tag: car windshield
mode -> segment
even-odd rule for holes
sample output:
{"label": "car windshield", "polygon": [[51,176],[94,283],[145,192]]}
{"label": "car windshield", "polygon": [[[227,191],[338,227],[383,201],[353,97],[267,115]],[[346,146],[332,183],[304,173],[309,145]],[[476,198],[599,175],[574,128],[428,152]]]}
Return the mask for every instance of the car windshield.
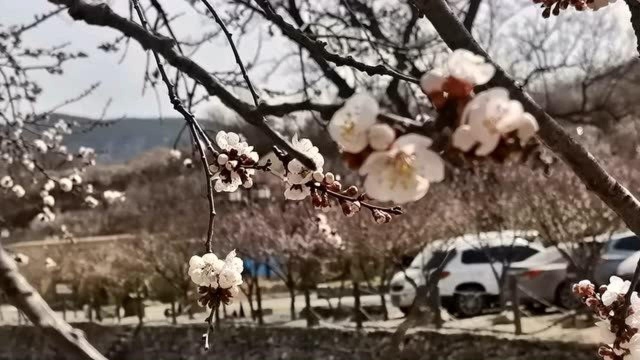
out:
{"label": "car windshield", "polygon": [[[417,255],[411,263],[410,268],[423,269],[434,269],[438,267],[445,259],[447,255],[448,251],[444,250],[438,250],[434,251],[424,251]],[[451,257],[454,255],[450,255]]]}
{"label": "car windshield", "polygon": [[565,260],[561,252],[555,247],[549,247],[538,253],[533,255],[525,260],[521,262],[521,264],[525,263],[530,264],[545,264],[560,263],[565,261]]}

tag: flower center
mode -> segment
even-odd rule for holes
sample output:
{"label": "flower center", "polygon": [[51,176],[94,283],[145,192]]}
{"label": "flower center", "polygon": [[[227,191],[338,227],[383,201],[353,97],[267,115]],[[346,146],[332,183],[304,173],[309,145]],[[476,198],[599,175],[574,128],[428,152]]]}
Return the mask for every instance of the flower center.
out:
{"label": "flower center", "polygon": [[397,153],[392,160],[393,171],[390,180],[392,189],[396,187],[396,186],[400,186],[406,189],[411,186],[412,180],[415,176],[415,167],[412,165],[415,159],[413,155],[400,151],[402,152]]}
{"label": "flower center", "polygon": [[348,117],[346,121],[342,124],[341,129],[341,133],[343,137],[348,137],[352,135],[355,131],[356,125],[354,119],[353,121],[353,116],[351,113],[347,115]]}
{"label": "flower center", "polygon": [[489,117],[484,119],[482,123],[487,129],[490,134],[494,135],[499,133],[497,129],[496,124],[498,120],[496,117]]}

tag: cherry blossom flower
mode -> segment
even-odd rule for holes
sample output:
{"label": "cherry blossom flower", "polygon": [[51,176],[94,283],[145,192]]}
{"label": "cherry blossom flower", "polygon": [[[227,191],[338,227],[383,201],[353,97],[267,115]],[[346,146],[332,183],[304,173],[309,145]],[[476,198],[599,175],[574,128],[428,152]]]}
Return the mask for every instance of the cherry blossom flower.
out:
{"label": "cherry blossom flower", "polygon": [[423,75],[420,82],[422,90],[428,95],[440,92],[449,92],[451,85],[456,85],[461,82],[467,93],[471,91],[474,86],[485,84],[492,78],[495,73],[495,67],[491,64],[486,62],[484,58],[467,50],[461,49],[457,49],[451,53],[444,68],[437,68]]}
{"label": "cherry blossom flower", "polygon": [[192,168],[193,166],[193,161],[189,158],[185,158],[183,161],[183,166],[186,168]]}
{"label": "cherry blossom flower", "polygon": [[77,173],[72,175],[69,178],[72,182],[74,185],[78,185],[82,183],[82,177],[78,174]]}
{"label": "cherry blossom flower", "polygon": [[624,295],[629,291],[630,281],[624,281],[620,278],[616,276],[610,276],[610,282],[607,286],[607,290],[601,295],[602,304],[606,306],[610,306],[614,301],[618,300],[619,296]]}
{"label": "cherry blossom flower", "polygon": [[287,174],[285,180],[288,184],[284,194],[286,199],[293,200],[301,200],[310,195],[310,188],[304,185],[313,179],[314,173],[318,173],[322,174],[324,163],[324,159],[319,150],[310,140],[305,138],[299,140],[297,134],[292,137],[292,147],[312,160],[316,166],[316,170],[312,171],[305,166],[297,159],[292,159],[287,165]]}
{"label": "cherry blossom flower", "polygon": [[369,144],[373,149],[378,151],[387,150],[391,145],[394,141],[396,137],[395,132],[392,127],[386,124],[375,124],[369,129],[368,136],[368,140]]}
{"label": "cherry blossom flower", "polygon": [[179,150],[175,149],[171,149],[169,153],[170,157],[175,160],[179,160],[182,156],[182,154]]}
{"label": "cherry blossom flower", "polygon": [[1,229],[0,230],[0,238],[8,238],[10,236],[10,232],[7,228],[3,228]]}
{"label": "cherry blossom flower", "polygon": [[33,144],[37,151],[44,154],[45,153],[48,151],[48,147],[46,143],[42,140],[41,139],[37,139],[33,141]]}
{"label": "cherry blossom flower", "polygon": [[19,185],[14,185],[12,188],[12,190],[14,194],[17,198],[21,198],[25,196],[26,193],[23,187]]}
{"label": "cherry blossom flower", "polygon": [[368,196],[381,201],[393,201],[399,203],[404,203],[421,199],[427,192],[431,182],[438,182],[444,180],[444,163],[440,156],[429,148],[432,142],[429,138],[415,134],[410,134],[399,137],[387,151],[378,151],[371,154],[365,161],[359,170],[360,174],[367,176],[364,182],[364,187]]}
{"label": "cherry blossom flower", "polygon": [[45,260],[45,268],[48,270],[52,270],[56,268],[57,266],[57,264],[52,258],[48,257]]}
{"label": "cherry blossom flower", "polygon": [[43,190],[48,192],[49,191],[53,190],[55,187],[55,182],[52,180],[47,180],[43,187]]}
{"label": "cherry blossom flower", "polygon": [[255,165],[259,159],[257,152],[253,151],[253,146],[249,146],[247,142],[243,141],[238,134],[230,132],[219,131],[216,136],[216,144],[220,147],[222,151],[216,160],[218,166],[212,165],[213,169],[216,170],[214,176],[216,180],[214,187],[215,191],[220,192],[232,192],[237,190],[241,184],[248,188],[254,183],[249,181],[256,171],[250,167]]}
{"label": "cherry blossom flower", "polygon": [[55,205],[55,201],[54,197],[50,195],[47,195],[42,198],[44,206],[54,207],[53,206]]}
{"label": "cherry blossom flower", "polygon": [[95,151],[94,149],[89,147],[81,146],[80,148],[79,146],[78,152],[79,156],[84,159],[89,159],[95,155]]}
{"label": "cherry blossom flower", "polygon": [[14,261],[20,265],[27,265],[29,262],[29,257],[24,254],[20,253],[16,253],[14,256]]}
{"label": "cherry blossom flower", "polygon": [[191,258],[189,262],[189,269],[188,273],[194,283],[200,286],[210,287],[214,289],[227,289],[231,290],[232,295],[237,293],[238,287],[242,282],[243,261],[236,256],[235,249],[228,254],[224,260],[219,259],[214,253],[207,253],[201,257],[196,255]]}
{"label": "cherry blossom flower", "polygon": [[107,204],[111,205],[117,202],[122,202],[126,201],[126,197],[124,192],[122,192],[114,190],[107,190],[103,192],[103,198]]}
{"label": "cherry blossom flower", "polygon": [[0,178],[0,187],[7,189],[12,187],[14,183],[12,178],[9,176],[2,176],[4,177]]}
{"label": "cherry blossom flower", "polygon": [[344,104],[333,116],[328,126],[328,132],[331,137],[345,152],[354,153],[358,153],[364,150],[368,144],[368,140],[367,136],[369,128],[375,124],[379,110],[378,102],[369,94],[365,93],[357,93],[348,99]]}
{"label": "cherry blossom flower", "polygon": [[99,205],[99,201],[94,197],[90,195],[85,197],[84,202],[86,203],[89,208],[94,208],[98,206]]}
{"label": "cherry blossom flower", "polygon": [[72,190],[73,186],[73,181],[69,178],[60,178],[58,182],[60,189],[65,192],[69,192]]}
{"label": "cherry blossom flower", "polygon": [[461,125],[454,132],[452,136],[452,145],[465,152],[470,151],[475,145],[475,155],[480,156],[485,156],[491,153],[497,146],[502,136],[515,131],[523,146],[538,129],[538,125],[534,117],[524,111],[522,106],[518,101],[510,100],[508,91],[503,88],[494,88],[478,94],[465,108],[461,118]]}

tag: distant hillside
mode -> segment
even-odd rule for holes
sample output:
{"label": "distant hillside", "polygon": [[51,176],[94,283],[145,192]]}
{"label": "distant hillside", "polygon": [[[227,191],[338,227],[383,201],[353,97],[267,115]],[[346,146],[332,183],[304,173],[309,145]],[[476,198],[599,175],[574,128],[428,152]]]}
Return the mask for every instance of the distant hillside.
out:
{"label": "distant hillside", "polygon": [[[66,145],[73,151],[80,146],[92,146],[98,154],[98,160],[103,163],[125,162],[151,149],[159,147],[172,147],[184,123],[182,119],[125,119],[110,121],[95,121],[90,119],[63,115],[57,117],[72,121],[76,121],[81,125],[82,131],[77,131],[65,138]],[[181,135],[180,145],[186,146],[188,139],[188,131]]]}
{"label": "distant hillside", "polygon": [[[64,140],[71,151],[81,146],[89,146],[94,148],[98,154],[98,163],[121,163],[126,162],[152,149],[160,147],[172,148],[184,124],[184,120],[176,118],[153,119],[129,118],[115,120],[99,121],[87,118],[58,114],[54,118],[61,118],[71,122],[77,122],[81,127]],[[223,124],[210,121],[201,121],[202,126],[213,135],[220,130],[233,131],[243,134],[248,140],[261,154],[268,152],[272,144],[271,140],[258,129],[244,122],[240,122],[229,124]],[[305,136],[311,138],[316,145],[320,147],[326,156],[334,158],[337,154],[337,149],[322,130],[312,123],[308,126],[303,126],[297,130]],[[190,145],[190,136],[187,128],[181,135],[177,147],[184,148]]]}

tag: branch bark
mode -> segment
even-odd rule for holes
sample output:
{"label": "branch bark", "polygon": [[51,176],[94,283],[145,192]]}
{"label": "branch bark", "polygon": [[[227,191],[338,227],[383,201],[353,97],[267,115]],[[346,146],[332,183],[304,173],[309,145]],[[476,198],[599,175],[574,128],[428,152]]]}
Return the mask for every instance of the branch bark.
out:
{"label": "branch bark", "polygon": [[7,296],[10,303],[24,313],[33,324],[43,329],[46,336],[54,342],[65,358],[93,360],[108,360],[88,342],[82,331],[75,329],[59,317],[48,305],[38,293],[19,272],[16,263],[8,253],[0,245],[0,287]]}
{"label": "branch bark", "polygon": [[640,203],[628,190],[609,174],[583,146],[565,132],[559,124],[552,118],[511,78],[507,75],[503,69],[493,62],[489,56],[473,38],[449,7],[445,0],[413,0],[418,9],[428,18],[448,46],[452,49],[466,49],[483,56],[496,67],[496,74],[486,86],[493,87],[505,87],[510,93],[512,98],[521,102],[525,109],[537,119],[540,127],[538,135],[545,145],[561,156],[587,188],[594,193],[618,215],[634,233],[640,234]]}
{"label": "branch bark", "polygon": [[637,41],[637,50],[640,55],[640,3],[636,0],[625,0],[629,8],[631,14],[630,21],[632,25]]}
{"label": "branch bark", "polygon": [[136,23],[113,12],[109,6],[105,4],[92,5],[83,0],[48,0],[53,4],[67,6],[69,15],[75,20],[82,20],[88,24],[116,29],[126,36],[135,39],[146,50],[152,50],[158,53],[170,64],[200,83],[207,91],[209,95],[218,97],[224,105],[232,109],[242,117],[247,122],[259,128],[271,138],[275,144],[281,146],[294,157],[298,159],[309,168],[315,170],[315,163],[305,155],[292,148],[288,140],[270,126],[264,119],[264,115],[260,110],[238,98],[223,86],[200,65],[187,57],[181,55],[174,49],[175,41],[166,37],[150,33]]}

